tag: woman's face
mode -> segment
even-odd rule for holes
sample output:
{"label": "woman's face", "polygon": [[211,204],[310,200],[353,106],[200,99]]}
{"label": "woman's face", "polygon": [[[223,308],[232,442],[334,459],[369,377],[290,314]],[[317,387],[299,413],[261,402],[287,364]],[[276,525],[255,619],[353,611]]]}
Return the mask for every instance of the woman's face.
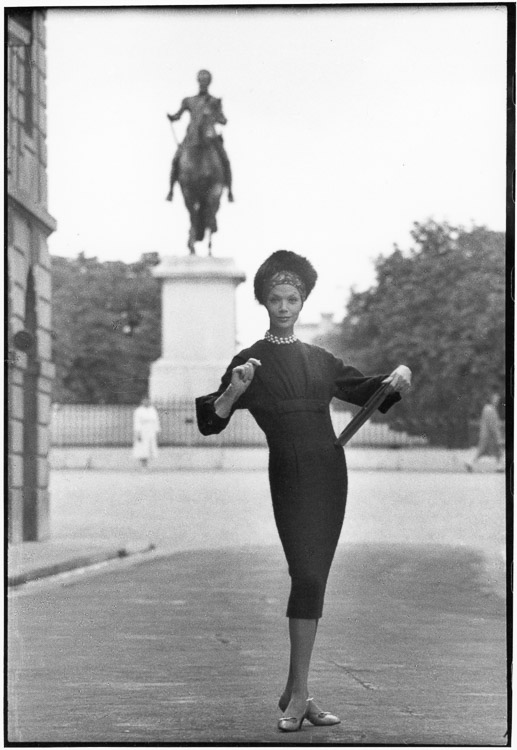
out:
{"label": "woman's face", "polygon": [[265,305],[269,315],[270,323],[270,331],[276,335],[287,336],[292,334],[293,328],[298,318],[303,305],[301,296],[297,288],[289,284],[282,284],[273,287],[266,298]]}

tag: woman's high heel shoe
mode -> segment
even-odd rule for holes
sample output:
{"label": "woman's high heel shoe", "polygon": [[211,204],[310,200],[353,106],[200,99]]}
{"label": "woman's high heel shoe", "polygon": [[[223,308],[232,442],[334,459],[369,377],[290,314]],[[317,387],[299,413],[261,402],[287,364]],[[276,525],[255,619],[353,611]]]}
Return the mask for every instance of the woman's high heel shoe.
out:
{"label": "woman's high heel shoe", "polygon": [[297,717],[281,717],[278,722],[278,730],[286,732],[293,732],[298,731],[301,729],[303,722],[307,717],[308,709],[308,705],[311,698],[306,701],[307,708],[301,718]]}
{"label": "woman's high heel shoe", "polygon": [[316,711],[312,712],[308,710],[305,717],[307,720],[315,726],[329,726],[341,723],[341,720],[330,712],[324,711]]}
{"label": "woman's high heel shoe", "polygon": [[[309,706],[305,718],[312,724],[315,726],[332,726],[341,723],[340,718],[328,711],[310,711],[310,704],[313,700],[312,696],[307,699]],[[282,697],[279,702],[279,706],[280,710],[285,710],[285,708],[282,704]]]}

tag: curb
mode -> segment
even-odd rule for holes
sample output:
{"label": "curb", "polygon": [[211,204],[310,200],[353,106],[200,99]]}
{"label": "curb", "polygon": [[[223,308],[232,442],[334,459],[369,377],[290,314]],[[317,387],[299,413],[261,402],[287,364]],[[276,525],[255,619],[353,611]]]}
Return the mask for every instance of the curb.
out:
{"label": "curb", "polygon": [[156,548],[153,543],[149,543],[146,547],[131,547],[130,545],[109,551],[80,556],[61,561],[50,565],[46,565],[28,570],[24,572],[7,577],[8,587],[15,587],[44,578],[55,576],[64,573],[81,568],[85,568],[89,567],[113,560],[122,559],[134,554],[140,554],[154,551]]}
{"label": "curb", "polygon": [[[50,454],[50,466],[52,471],[68,470],[129,472],[142,476],[156,472],[170,473],[176,471],[256,470],[267,471],[268,459],[268,447],[223,447],[211,445],[207,447],[161,447],[156,460],[144,470],[130,458],[129,449],[121,448],[76,447],[72,448],[52,447]],[[348,466],[350,470],[386,471],[465,472],[464,462],[471,456],[471,449],[397,448],[393,446],[381,448],[366,448],[350,445],[346,452]]]}

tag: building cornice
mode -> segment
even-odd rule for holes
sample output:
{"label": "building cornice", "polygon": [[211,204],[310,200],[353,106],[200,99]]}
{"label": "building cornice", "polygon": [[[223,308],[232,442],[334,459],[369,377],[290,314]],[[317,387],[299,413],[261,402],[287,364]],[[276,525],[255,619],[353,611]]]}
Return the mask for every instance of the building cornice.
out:
{"label": "building cornice", "polygon": [[22,211],[29,219],[36,220],[47,236],[57,230],[57,222],[42,206],[35,203],[26,192],[16,190],[11,187],[8,192],[8,201],[14,208]]}

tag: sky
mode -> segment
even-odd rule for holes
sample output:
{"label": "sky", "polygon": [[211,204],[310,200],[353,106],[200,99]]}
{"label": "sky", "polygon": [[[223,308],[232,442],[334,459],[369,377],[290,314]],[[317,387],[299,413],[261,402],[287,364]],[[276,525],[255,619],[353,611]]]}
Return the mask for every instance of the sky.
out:
{"label": "sky", "polygon": [[[74,258],[79,252],[105,260],[136,261],[144,251],[162,255],[187,255],[188,216],[178,185],[172,205],[165,201],[175,136],[181,141],[188,122],[188,113],[172,129],[165,113],[177,111],[183,98],[197,93],[196,72],[205,67],[213,73],[210,93],[221,98],[228,125],[220,127],[233,168],[235,204],[223,197],[212,247],[215,257],[232,257],[248,279],[237,291],[238,336],[243,346],[262,336],[268,320],[253,298],[252,281],[257,267],[274,249],[293,249],[312,260],[320,278],[302,313],[302,322],[316,321],[321,313],[331,312],[341,320],[351,287],[362,291],[375,282],[374,258],[391,252],[395,243],[407,249],[413,223],[433,219],[467,227],[480,223],[496,231],[505,229],[506,115],[506,10],[503,6],[339,7],[252,8],[50,9],[47,13],[49,208],[59,227],[49,240],[50,253]],[[205,256],[208,248],[200,242],[196,251]]]}

